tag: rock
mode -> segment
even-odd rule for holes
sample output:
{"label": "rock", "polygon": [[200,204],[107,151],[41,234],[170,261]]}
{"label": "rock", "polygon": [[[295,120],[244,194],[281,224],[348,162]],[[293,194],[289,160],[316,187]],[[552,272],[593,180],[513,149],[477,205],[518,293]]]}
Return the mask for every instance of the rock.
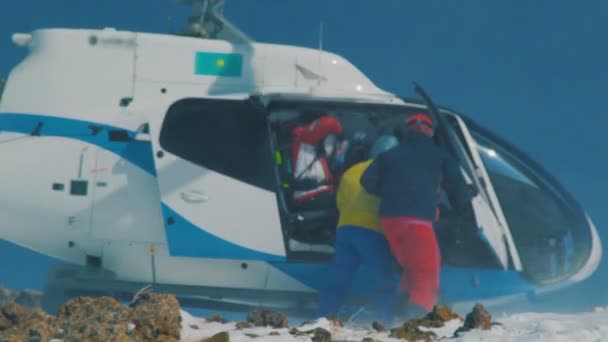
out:
{"label": "rock", "polygon": [[8,302],[0,308],[0,331],[2,331],[18,325],[24,321],[26,314],[26,310],[20,305],[13,302]]}
{"label": "rock", "polygon": [[[58,330],[55,326],[55,319],[39,309],[27,311],[20,305],[12,302],[7,304],[0,309],[0,336],[0,341],[47,341],[59,335]],[[9,323],[8,328],[5,324]]]}
{"label": "rock", "polygon": [[237,330],[241,330],[245,329],[250,328],[253,326],[251,323],[247,322],[237,322],[235,326]]}
{"label": "rock", "polygon": [[317,328],[313,330],[314,334],[311,338],[313,342],[330,342],[332,341],[330,332],[322,328]]}
{"label": "rock", "polygon": [[370,337],[368,337],[364,338],[361,342],[382,342],[378,340]]}
{"label": "rock", "polygon": [[284,328],[288,327],[288,317],[284,314],[274,310],[266,309],[256,309],[248,313],[247,317],[247,321],[251,323],[256,326],[270,326],[274,328]]}
{"label": "rock", "polygon": [[375,330],[379,332],[383,332],[387,330],[386,329],[383,324],[377,321],[376,321],[372,323],[372,328]]}
{"label": "rock", "polygon": [[58,311],[57,320],[62,321],[76,323],[86,321],[93,321],[113,323],[126,321],[129,315],[129,311],[127,307],[122,306],[117,300],[111,297],[102,297],[98,298],[86,297],[77,297],[67,302],[60,307]]}
{"label": "rock", "polygon": [[19,342],[28,341],[28,339],[25,334],[24,332],[15,331],[15,332],[9,334],[5,332],[1,333],[0,334],[0,341],[5,342]]}
{"label": "rock", "polygon": [[422,331],[419,327],[424,325],[420,324],[425,320],[419,318],[417,319],[413,319],[405,323],[399,327],[394,329],[391,329],[389,337],[398,338],[404,339],[408,341],[416,341],[420,340],[429,341],[436,341],[437,336],[434,332],[428,331]]}
{"label": "rock", "polygon": [[38,308],[33,310],[28,313],[22,327],[29,333],[29,342],[38,341],[48,341],[53,338],[60,337],[59,330],[56,326],[55,322],[55,318],[49,315],[41,309]]}
{"label": "rock", "polygon": [[469,331],[473,329],[490,330],[492,325],[492,321],[490,313],[486,310],[482,304],[476,304],[472,311],[466,316],[465,321],[463,326],[456,330],[453,336],[458,336],[459,333]]}
{"label": "rock", "polygon": [[444,323],[449,321],[453,319],[458,319],[463,320],[461,316],[453,312],[447,307],[439,307],[435,306],[432,311],[427,314],[423,317],[419,318],[414,318],[407,321],[402,327],[406,325],[410,328],[424,327],[427,328],[439,328],[444,326]]}
{"label": "rock", "polygon": [[269,333],[269,336],[280,336],[280,333],[277,331],[273,331]]}
{"label": "rock", "polygon": [[301,331],[296,328],[292,328],[289,332],[291,335],[298,336],[307,336],[307,333]]}
{"label": "rock", "polygon": [[456,313],[453,312],[450,308],[446,307],[439,307],[435,306],[432,311],[425,316],[426,319],[433,321],[447,322],[455,319],[459,319],[463,321],[462,317]]}
{"label": "rock", "polygon": [[20,292],[19,292],[14,300],[17,303],[29,309],[42,308],[42,293],[38,291],[30,290],[25,290]]}
{"label": "rock", "polygon": [[178,341],[180,338],[181,324],[182,320],[179,303],[175,295],[152,293],[145,293],[138,298],[135,302],[131,304],[130,321],[136,326],[134,334],[146,341],[154,341],[158,340],[169,341]]}
{"label": "rock", "polygon": [[0,287],[0,306],[2,306],[14,300],[15,296],[15,294],[11,291],[1,286]]}
{"label": "rock", "polygon": [[221,323],[223,324],[228,322],[227,320],[223,318],[220,314],[216,313],[204,319],[208,322],[216,322]]}
{"label": "rock", "polygon": [[198,325],[194,324],[192,324],[191,323],[190,328],[194,330],[198,330],[200,329]]}
{"label": "rock", "polygon": [[58,328],[61,328],[64,332],[64,341],[130,341],[128,325],[129,321],[129,309],[119,303],[116,299],[109,297],[94,298],[88,297],[78,297],[67,302],[61,306],[58,312],[56,323]]}
{"label": "rock", "polygon": [[42,304],[42,293],[38,291],[30,290],[26,290],[19,292],[14,292],[0,286],[0,306],[4,306],[3,305],[13,301],[27,309],[41,308]]}
{"label": "rock", "polygon": [[230,340],[228,332],[220,332],[220,333],[213,335],[214,336],[202,340],[201,342],[229,342]]}
{"label": "rock", "polygon": [[129,336],[127,332],[128,328],[126,323],[122,324],[115,324],[99,322],[80,322],[82,323],[72,325],[66,332],[64,339],[64,341],[87,341],[96,342],[115,341],[120,342],[133,341],[133,338]]}
{"label": "rock", "polygon": [[256,338],[260,337],[259,335],[251,333],[246,333],[245,336],[252,338]]}

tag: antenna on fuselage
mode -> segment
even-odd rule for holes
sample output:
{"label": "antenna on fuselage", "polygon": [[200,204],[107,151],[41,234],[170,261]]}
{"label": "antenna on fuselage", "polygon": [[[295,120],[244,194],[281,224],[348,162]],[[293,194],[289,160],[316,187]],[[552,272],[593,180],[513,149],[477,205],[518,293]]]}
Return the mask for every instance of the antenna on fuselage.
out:
{"label": "antenna on fuselage", "polygon": [[320,22],[319,37],[319,51],[322,52],[323,52],[323,22]]}
{"label": "antenna on fuselage", "polygon": [[172,22],[171,9],[171,0],[167,0],[166,2],[167,6],[166,5],[167,19],[167,32],[169,33],[173,32]]}
{"label": "antenna on fuselage", "polygon": [[[319,74],[322,74],[322,65],[323,45],[323,23],[321,20],[319,30],[319,47],[318,64],[318,68]],[[319,79],[318,81],[319,85],[321,83],[321,79]]]}

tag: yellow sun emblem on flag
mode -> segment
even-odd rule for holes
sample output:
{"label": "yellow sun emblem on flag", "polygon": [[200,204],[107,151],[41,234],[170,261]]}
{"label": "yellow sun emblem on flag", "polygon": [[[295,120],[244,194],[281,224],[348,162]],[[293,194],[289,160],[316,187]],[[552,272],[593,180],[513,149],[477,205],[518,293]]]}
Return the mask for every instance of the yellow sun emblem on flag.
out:
{"label": "yellow sun emblem on flag", "polygon": [[232,53],[199,52],[197,52],[195,56],[195,69],[194,71],[196,75],[216,76],[225,77],[242,77],[243,59],[243,55]]}

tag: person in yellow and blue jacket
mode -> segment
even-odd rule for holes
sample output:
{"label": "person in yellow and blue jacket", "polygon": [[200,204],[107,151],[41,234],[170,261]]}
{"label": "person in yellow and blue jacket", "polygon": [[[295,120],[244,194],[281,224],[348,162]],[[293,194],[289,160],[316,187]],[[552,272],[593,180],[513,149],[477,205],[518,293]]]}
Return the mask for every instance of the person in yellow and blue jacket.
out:
{"label": "person in yellow and blue jacket", "polygon": [[[361,176],[374,159],[372,159],[355,164],[343,173],[338,189],[337,198],[337,206],[340,214],[337,229],[335,245],[335,253],[330,267],[327,286],[321,292],[318,316],[325,317],[334,317],[343,303],[359,268],[364,266],[366,270],[366,279],[371,282],[370,287],[372,302],[371,309],[381,321],[388,322],[392,320],[394,305],[396,301],[396,283],[393,278],[395,262],[379,219],[378,211],[380,203],[380,198],[370,194],[361,186],[360,181]],[[398,140],[393,136],[381,136],[374,144],[371,151],[372,158],[398,145]]]}

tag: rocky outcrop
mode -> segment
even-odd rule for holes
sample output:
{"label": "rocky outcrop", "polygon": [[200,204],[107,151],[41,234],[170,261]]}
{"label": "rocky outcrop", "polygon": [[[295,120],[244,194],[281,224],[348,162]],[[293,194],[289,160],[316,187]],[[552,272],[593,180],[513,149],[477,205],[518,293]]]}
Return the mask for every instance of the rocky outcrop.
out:
{"label": "rocky outcrop", "polygon": [[247,317],[247,321],[251,323],[256,326],[270,326],[274,328],[284,328],[288,327],[288,317],[284,314],[274,310],[266,309],[256,309],[248,313]]}
{"label": "rocky outcrop", "polygon": [[378,321],[376,321],[372,323],[372,327],[375,331],[379,332],[383,332],[387,330],[386,329],[384,325],[380,322]]}
{"label": "rocky outcrop", "polygon": [[0,306],[1,306],[10,302],[14,302],[19,304],[23,306],[24,308],[29,309],[41,308],[42,304],[42,293],[38,291],[31,290],[17,291],[11,291],[1,286],[0,287]]}
{"label": "rocky outcrop", "polygon": [[179,304],[175,296],[152,293],[148,293],[140,296],[128,307],[121,304],[115,299],[110,297],[93,298],[87,297],[80,297],[70,300],[60,307],[57,317],[51,316],[39,309],[27,310],[21,305],[12,301],[0,307],[0,341],[48,341],[54,338],[68,341],[178,341],[180,337],[181,325],[181,314]]}
{"label": "rocky outcrop", "polygon": [[230,341],[229,334],[226,332],[220,332],[208,338],[201,340],[201,342],[228,342]]}
{"label": "rocky outcrop", "polygon": [[65,333],[64,340],[69,341],[106,341],[111,340],[124,341],[128,341],[132,340],[130,335],[129,322],[130,315],[129,308],[122,305],[115,299],[110,297],[93,298],[89,297],[78,297],[67,302],[59,308],[56,325]]}
{"label": "rocky outcrop", "polygon": [[60,335],[60,330],[56,327],[54,318],[48,315],[39,309],[27,310],[21,305],[13,302],[10,302],[0,307],[0,341],[47,341],[56,336]]}
{"label": "rocky outcrop", "polygon": [[391,330],[389,336],[395,338],[399,338],[403,339],[407,341],[417,341],[421,340],[426,341],[433,341],[437,340],[437,336],[434,332],[428,331],[424,331],[420,329],[421,325],[415,320],[411,320],[398,327]]}
{"label": "rocky outcrop", "polygon": [[444,323],[458,318],[461,322],[464,319],[459,315],[451,310],[450,308],[446,307],[439,307],[435,306],[431,312],[425,316],[426,319],[431,321],[442,322]]}
{"label": "rocky outcrop", "polygon": [[134,335],[145,341],[161,340],[164,341],[177,341],[180,337],[181,323],[182,319],[180,311],[180,306],[175,296],[155,293],[147,293],[140,296],[135,302],[131,304],[130,322],[135,325],[134,331]]}
{"label": "rocky outcrop", "polygon": [[18,292],[14,300],[17,303],[23,306],[28,309],[42,308],[42,293],[38,291],[30,290],[26,290]]}
{"label": "rocky outcrop", "polygon": [[246,329],[253,327],[253,325],[251,323],[247,322],[237,322],[235,326],[237,330],[241,330]]}
{"label": "rocky outcrop", "polygon": [[0,287],[0,306],[1,306],[9,302],[13,301],[14,298],[13,295],[12,291],[9,290],[1,286]]}
{"label": "rocky outcrop", "polygon": [[222,324],[227,322],[228,321],[219,314],[215,313],[205,318],[206,321],[209,322],[215,322],[222,323]]}
{"label": "rocky outcrop", "polygon": [[325,329],[321,328],[317,328],[315,329],[314,329],[312,338],[311,338],[313,342],[332,342],[331,333]]}
{"label": "rocky outcrop", "polygon": [[439,328],[444,326],[446,322],[456,319],[461,319],[463,318],[446,307],[439,307],[435,306],[432,311],[423,317],[411,319],[395,329],[391,329],[390,334],[391,337],[401,338],[410,341],[424,340],[425,341],[433,341],[437,339],[437,335],[433,332],[425,331],[419,327],[430,328]]}
{"label": "rocky outcrop", "polygon": [[490,330],[492,325],[493,325],[492,320],[490,313],[486,310],[482,304],[476,304],[472,311],[468,314],[465,319],[464,325],[455,332],[453,336],[458,336],[460,333],[472,330],[473,329]]}
{"label": "rocky outcrop", "polygon": [[[60,339],[66,342],[77,341],[161,341],[174,342],[179,341],[182,321],[180,306],[175,296],[150,292],[139,293],[129,306],[124,306],[114,298],[108,297],[95,298],[81,297],[69,301],[60,307],[56,318],[39,309],[26,309],[21,303],[31,306],[38,306],[35,292],[26,291],[19,293],[0,288],[0,341],[48,341],[54,339]],[[453,335],[455,336],[472,329],[489,330],[493,324],[491,316],[480,303],[464,319],[446,307],[435,307],[433,311],[422,317],[412,319],[389,331],[389,336],[409,341],[437,341],[436,333],[427,329],[443,327],[446,322],[458,319],[465,322]],[[234,329],[241,331],[240,335],[255,339],[264,340],[265,336],[280,336],[281,332],[273,331],[267,335],[260,335],[258,331],[246,331],[255,326],[269,326],[277,329],[288,328],[288,317],[277,311],[266,309],[256,309],[247,314],[247,322],[236,322]],[[307,323],[297,328],[291,328],[288,333],[299,338],[304,337],[316,342],[332,342],[331,332],[320,327],[306,329]],[[205,342],[228,342],[230,338],[229,332],[222,332],[201,340]],[[216,322],[222,324],[228,322],[219,315],[213,315],[206,318],[206,322]],[[386,334],[386,328],[379,322],[373,322],[372,327],[376,333]],[[338,320],[331,320],[331,326],[338,329],[342,326]],[[188,328],[196,330],[203,329],[196,324],[191,323]],[[367,337],[365,341],[374,342],[374,337]]]}

